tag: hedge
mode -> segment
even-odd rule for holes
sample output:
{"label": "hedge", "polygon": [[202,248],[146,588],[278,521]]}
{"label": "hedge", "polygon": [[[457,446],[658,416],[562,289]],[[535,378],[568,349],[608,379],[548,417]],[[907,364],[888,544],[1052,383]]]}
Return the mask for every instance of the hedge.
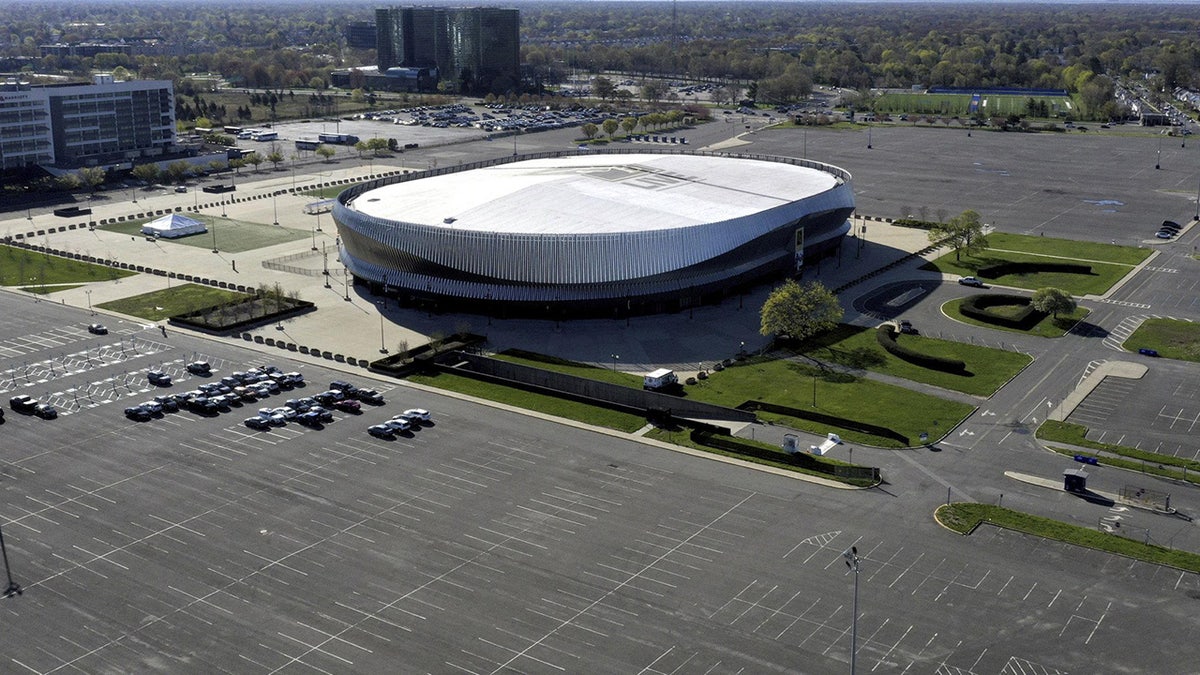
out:
{"label": "hedge", "polygon": [[962,373],[966,368],[965,362],[961,360],[942,357],[918,352],[898,343],[896,339],[898,334],[893,325],[884,323],[878,327],[876,335],[878,343],[889,353],[896,357],[919,366],[944,372],[955,373]]}
{"label": "hedge", "polygon": [[[959,311],[965,316],[983,322],[1012,328],[1020,330],[1029,330],[1048,315],[1036,309],[1031,304],[1031,298],[1027,296],[1007,294],[979,294],[969,296],[960,304]],[[1025,307],[1014,316],[1008,316],[989,311],[991,307],[1012,305]]]}
{"label": "hedge", "polygon": [[979,277],[994,279],[1007,275],[1014,275],[1044,272],[1065,273],[1089,275],[1093,274],[1091,266],[1087,265],[1068,263],[1013,261],[1007,261],[978,268],[976,273]]}

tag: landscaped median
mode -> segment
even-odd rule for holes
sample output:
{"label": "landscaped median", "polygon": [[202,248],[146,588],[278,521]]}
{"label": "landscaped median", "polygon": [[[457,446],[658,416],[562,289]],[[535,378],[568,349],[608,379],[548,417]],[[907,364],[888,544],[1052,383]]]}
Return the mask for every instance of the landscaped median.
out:
{"label": "landscaped median", "polygon": [[1200,324],[1191,321],[1161,318],[1152,318],[1145,321],[1126,339],[1123,345],[1125,349],[1135,352],[1141,349],[1154,349],[1160,357],[1196,362],[1200,360]]}
{"label": "landscaped median", "polygon": [[39,292],[44,287],[49,293],[67,289],[64,285],[114,280],[132,275],[136,272],[66,258],[13,246],[0,245],[0,286],[18,286],[29,292]]}
{"label": "landscaped median", "polygon": [[1184,570],[1200,573],[1200,555],[1137,541],[1114,534],[1070,524],[993,505],[972,503],[953,503],[940,506],[935,512],[936,520],[947,528],[965,535],[970,534],[980,525],[986,523],[1036,536],[1121,555],[1151,563],[1165,565]]}
{"label": "landscaped median", "polygon": [[954,276],[985,276],[985,271],[992,270],[997,274],[986,278],[989,283],[1033,290],[1048,287],[1059,288],[1074,296],[1102,295],[1152,253],[1148,250],[1134,247],[994,232],[987,235],[988,248],[975,255],[946,254],[924,267]]}
{"label": "landscaped median", "polygon": [[[1099,464],[1200,484],[1200,461],[1147,451],[1132,447],[1093,441],[1086,438],[1087,426],[1052,420],[1047,420],[1037,429],[1036,436],[1040,441],[1048,443],[1056,442],[1097,451],[1091,454]],[[1068,456],[1077,454],[1076,450],[1047,445],[1050,450]]]}

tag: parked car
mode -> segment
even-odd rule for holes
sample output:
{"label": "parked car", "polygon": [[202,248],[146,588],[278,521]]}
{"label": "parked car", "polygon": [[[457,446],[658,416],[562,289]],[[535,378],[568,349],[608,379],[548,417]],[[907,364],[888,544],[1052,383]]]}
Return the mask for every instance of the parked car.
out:
{"label": "parked car", "polygon": [[314,405],[309,409],[308,413],[317,414],[322,422],[332,421],[333,417],[333,413],[323,407],[318,405]]}
{"label": "parked car", "polygon": [[361,405],[356,401],[348,399],[344,399],[333,403],[333,407],[344,412],[353,413],[358,413],[361,409]]}
{"label": "parked car", "polygon": [[412,429],[413,423],[408,420],[398,417],[397,418],[393,418],[383,423],[386,427],[387,425],[397,432],[408,431]]}
{"label": "parked car", "polygon": [[245,426],[257,430],[266,430],[272,427],[269,419],[259,416],[248,417],[244,422]]}
{"label": "parked car", "polygon": [[962,285],[981,288],[984,287],[984,283],[976,277],[972,276],[967,276],[959,279],[958,283]]}
{"label": "parked car", "polygon": [[1161,230],[1156,233],[1156,237],[1160,239],[1171,239],[1175,234],[1165,230]]}
{"label": "parked car", "polygon": [[161,404],[155,401],[149,401],[138,405],[149,412],[153,415],[163,413],[163,408]]}
{"label": "parked car", "polygon": [[1159,353],[1155,349],[1147,348],[1139,348],[1138,351],[1139,354],[1152,357],[1158,357]]}
{"label": "parked car", "polygon": [[157,386],[170,386],[172,383],[171,377],[167,374],[161,371],[156,370],[152,370],[147,372],[147,375],[149,382]]}
{"label": "parked car", "polygon": [[58,414],[57,410],[52,405],[44,403],[38,403],[33,410],[33,414],[43,419],[48,419],[46,420],[57,418]]}
{"label": "parked car", "polygon": [[175,412],[179,410],[178,402],[174,396],[166,395],[158,395],[160,396],[155,396],[153,400],[159,405],[164,412]]}
{"label": "parked car", "polygon": [[95,323],[89,325],[88,328],[89,333],[100,335],[104,335],[108,334],[108,329],[102,324]]}
{"label": "parked car", "polygon": [[394,430],[389,426],[380,424],[371,426],[367,429],[368,433],[374,436],[382,438],[390,438],[394,437]]}
{"label": "parked car", "polygon": [[194,361],[186,365],[187,371],[195,375],[204,376],[211,374],[211,367],[209,363],[205,361]]}
{"label": "parked car", "polygon": [[312,411],[308,411],[298,415],[296,421],[303,425],[307,426],[316,427],[321,425],[322,421],[320,414]]}
{"label": "parked car", "polygon": [[10,398],[10,406],[15,411],[28,414],[32,412],[40,402],[28,395],[22,394]]}
{"label": "parked car", "polygon": [[152,417],[150,412],[139,406],[125,408],[124,413],[126,417],[136,421],[149,421]]}
{"label": "parked car", "polygon": [[374,405],[382,405],[385,401],[383,396],[378,392],[372,389],[358,389],[354,394],[355,398],[362,402],[368,403]]}
{"label": "parked car", "polygon": [[431,414],[428,410],[417,408],[415,409],[409,409],[400,414],[400,416],[413,421],[426,422],[431,422]]}

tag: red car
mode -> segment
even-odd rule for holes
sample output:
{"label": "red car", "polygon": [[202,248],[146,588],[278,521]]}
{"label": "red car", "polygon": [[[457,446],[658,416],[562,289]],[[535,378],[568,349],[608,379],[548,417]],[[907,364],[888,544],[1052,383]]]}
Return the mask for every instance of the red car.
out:
{"label": "red car", "polygon": [[348,399],[345,399],[334,402],[332,406],[337,409],[346,412],[351,412],[355,413],[359,412],[361,407],[358,401]]}

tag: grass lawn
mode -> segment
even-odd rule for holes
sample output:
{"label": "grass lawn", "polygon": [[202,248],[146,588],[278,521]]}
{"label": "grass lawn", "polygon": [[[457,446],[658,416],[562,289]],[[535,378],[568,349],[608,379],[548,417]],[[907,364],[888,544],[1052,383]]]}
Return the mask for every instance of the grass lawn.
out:
{"label": "grass lawn", "polygon": [[407,379],[432,386],[547,414],[626,432],[633,432],[645,426],[647,420],[640,416],[521,390],[450,374],[441,373],[434,375],[413,375]]}
{"label": "grass lawn", "polygon": [[19,290],[40,295],[48,295],[56,292],[70,290],[81,287],[85,284],[59,284],[51,286],[30,286],[20,287]]}
{"label": "grass lawn", "polygon": [[900,335],[898,340],[910,348],[926,354],[964,361],[968,365],[966,374],[948,373],[918,366],[888,353],[878,343],[875,330],[842,324],[835,330],[804,345],[804,353],[817,359],[882,373],[973,395],[989,396],[1033,361],[1025,354],[963,343],[923,337],[916,335]]}
{"label": "grass lawn", "polygon": [[[964,299],[956,299],[945,303],[942,307],[943,314],[954,320],[971,325],[1021,334],[1035,335],[1048,338],[1062,337],[1074,325],[1085,318],[1090,314],[1090,310],[1079,306],[1069,315],[1060,313],[1059,317],[1047,316],[1029,330],[1025,331],[1010,327],[983,322],[964,315],[959,311]],[[1003,311],[1005,307],[991,307],[991,311]],[[1016,306],[1012,306],[1014,314],[1022,309]]]}
{"label": "grass lawn", "polygon": [[1138,265],[1153,253],[1147,249],[1128,246],[1079,241],[1039,236],[994,232],[987,236],[990,248],[1006,251],[1015,251],[1076,260],[1096,261],[1129,265]]}
{"label": "grass lawn", "polygon": [[[189,213],[188,217],[203,222],[209,228],[208,232],[174,239],[158,238],[159,243],[184,245],[207,249],[213,249],[215,240],[217,249],[224,252],[237,253],[310,237],[311,233],[285,227],[256,223],[209,215]],[[100,229],[141,237],[141,226],[154,219],[144,219],[100,226]]]}
{"label": "grass lawn", "polygon": [[[22,286],[24,290],[30,291],[32,287],[36,287],[38,292],[43,284],[47,286],[113,280],[133,275],[135,272],[67,259],[14,247],[0,245],[0,285],[9,286]],[[47,288],[48,293],[65,288]]]}
{"label": "grass lawn", "polygon": [[1200,555],[1155,545],[1149,545],[1117,535],[987,504],[954,503],[937,508],[935,516],[939,522],[953,530],[965,534],[969,533],[982,522],[987,522],[1037,536],[1103,551],[1114,553],[1156,564],[1161,564],[1200,573]]}
{"label": "grass lawn", "polygon": [[112,301],[97,305],[97,307],[153,321],[159,321],[172,316],[247,298],[246,294],[195,284],[184,284],[179,286]]}
{"label": "grass lawn", "polygon": [[1134,352],[1142,348],[1156,349],[1161,357],[1190,361],[1200,361],[1200,324],[1188,321],[1159,318],[1145,320],[1133,334],[1128,337],[1123,344],[1124,348]]}
{"label": "grass lawn", "polygon": [[[875,102],[874,108],[877,112],[957,115],[964,116],[968,114],[972,96],[967,94],[930,93],[916,92],[894,92],[881,95]],[[1062,96],[996,95],[986,94],[981,96],[980,112],[989,116],[1006,116],[1012,113],[1025,116],[1028,100],[1045,101],[1050,111],[1066,111],[1074,109],[1067,106],[1071,99]]]}
{"label": "grass lawn", "polygon": [[[889,428],[906,436],[914,442],[922,431],[936,438],[972,411],[973,407],[895,386],[839,373],[822,372],[808,365],[764,358],[738,362],[719,372],[710,372],[708,379],[684,388],[685,396],[731,408],[751,400],[802,409]],[[635,388],[642,387],[642,376],[537,355],[505,354],[496,358]],[[902,447],[898,441],[802,419],[760,411],[757,415],[764,420],[777,421],[791,427],[823,435],[833,430],[849,441],[885,447]],[[988,385],[986,381],[995,381],[1008,370],[1000,368],[979,380],[993,389],[999,384]],[[813,407],[814,378],[816,382],[817,407]],[[1014,360],[1009,366],[1019,370],[1027,361],[1018,366]],[[871,406],[863,406],[862,401],[872,401]],[[1017,358],[1023,355],[1000,352]]]}
{"label": "grass lawn", "polygon": [[[1132,270],[1132,266],[1091,262],[1092,271],[1091,275],[1057,272],[1040,272],[1004,275],[995,279],[984,279],[984,283],[1034,290],[1045,287],[1054,287],[1076,296],[1102,294]],[[927,264],[922,268],[935,270],[945,274],[964,276],[976,276],[980,268],[1004,262],[1026,262],[1073,261],[1069,259],[1048,257],[1043,255],[1002,251],[987,249],[974,256],[964,254],[956,261],[954,252],[950,252]]]}
{"label": "grass lawn", "polygon": [[[708,379],[697,385],[685,388],[688,396],[699,400],[732,407],[754,400],[806,410],[888,428],[909,438],[911,444],[923,431],[936,440],[972,411],[975,407],[888,384],[838,373],[822,373],[810,366],[781,360],[751,359],[710,375]],[[898,441],[809,420],[759,411],[760,418],[821,435],[833,431],[849,442],[885,447],[902,447]]]}

